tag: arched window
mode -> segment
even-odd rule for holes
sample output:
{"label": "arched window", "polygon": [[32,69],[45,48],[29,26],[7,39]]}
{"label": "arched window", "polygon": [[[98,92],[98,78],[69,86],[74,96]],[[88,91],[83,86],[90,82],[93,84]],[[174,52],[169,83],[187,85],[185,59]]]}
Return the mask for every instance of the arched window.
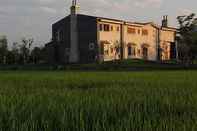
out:
{"label": "arched window", "polygon": [[148,48],[147,47],[143,47],[142,53],[143,55],[143,59],[147,59],[148,57]]}
{"label": "arched window", "polygon": [[108,41],[100,41],[100,49],[101,55],[109,55],[109,50],[108,45],[112,44]]}
{"label": "arched window", "polygon": [[142,55],[143,59],[147,60],[148,58],[148,49],[149,45],[147,44],[143,44],[142,47]]}
{"label": "arched window", "polygon": [[128,52],[128,56],[136,56],[136,44],[132,43],[128,43],[128,48],[127,46]]}
{"label": "arched window", "polygon": [[132,49],[131,46],[128,46],[128,56],[131,56],[132,53],[131,50]]}

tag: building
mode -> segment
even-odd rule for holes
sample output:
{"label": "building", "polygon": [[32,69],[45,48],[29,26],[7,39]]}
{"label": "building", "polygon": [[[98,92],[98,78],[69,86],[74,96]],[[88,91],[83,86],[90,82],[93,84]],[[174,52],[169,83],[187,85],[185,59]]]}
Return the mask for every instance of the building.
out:
{"label": "building", "polygon": [[163,16],[162,24],[163,25],[159,26],[151,22],[145,23],[139,23],[107,18],[91,16],[80,14],[78,13],[79,7],[76,2],[76,0],[73,0],[70,15],[66,17],[52,25],[52,41],[46,45],[48,59],[47,60],[51,63],[59,63],[63,64],[68,63],[89,63],[99,61],[108,61],[124,59],[143,59],[152,61],[163,60],[168,60],[176,58],[176,45],[175,43],[176,29],[168,26],[168,20],[167,16]]}

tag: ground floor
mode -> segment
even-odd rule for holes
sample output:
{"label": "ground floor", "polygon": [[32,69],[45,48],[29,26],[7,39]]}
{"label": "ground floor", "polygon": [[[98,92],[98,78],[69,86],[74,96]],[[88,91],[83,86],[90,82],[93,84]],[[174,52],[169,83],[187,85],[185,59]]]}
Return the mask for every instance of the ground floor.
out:
{"label": "ground floor", "polygon": [[123,45],[115,45],[108,43],[110,42],[102,41],[100,47],[100,51],[99,56],[100,60],[104,61],[108,61],[124,59],[140,59],[152,61],[163,60],[165,61],[168,60],[176,59],[176,48],[175,43],[163,43],[157,47],[156,45],[154,46],[152,46],[148,44],[139,44],[130,43]]}
{"label": "ground floor", "polygon": [[[154,46],[145,43],[143,44],[136,44],[132,43],[122,44],[113,44],[107,41],[101,41],[98,45],[93,43],[87,44],[86,43],[87,47],[82,44],[80,44],[84,46],[79,46],[78,55],[79,53],[79,62],[77,63],[89,63],[98,62],[111,61],[118,60],[135,59],[139,59],[151,61],[166,60],[176,59],[176,48],[175,43],[163,43],[159,46],[154,45]],[[51,43],[47,44],[46,48],[47,52],[46,58],[49,63],[62,64],[70,63],[69,60],[70,54],[70,50],[69,48],[65,46],[65,44],[51,42]]]}

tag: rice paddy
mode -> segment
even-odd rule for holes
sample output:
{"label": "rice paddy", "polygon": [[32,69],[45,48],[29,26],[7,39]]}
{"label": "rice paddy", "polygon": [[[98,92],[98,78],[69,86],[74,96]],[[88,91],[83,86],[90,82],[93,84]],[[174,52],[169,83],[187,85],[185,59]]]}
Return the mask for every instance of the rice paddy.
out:
{"label": "rice paddy", "polygon": [[134,131],[156,130],[158,131],[165,130],[189,130],[187,131],[197,130],[197,71],[147,71],[143,72],[138,71],[134,72],[82,72],[78,71],[72,72],[56,71],[0,71],[0,130],[16,130],[21,131],[34,130],[47,131],[59,131],[63,130],[70,131]]}

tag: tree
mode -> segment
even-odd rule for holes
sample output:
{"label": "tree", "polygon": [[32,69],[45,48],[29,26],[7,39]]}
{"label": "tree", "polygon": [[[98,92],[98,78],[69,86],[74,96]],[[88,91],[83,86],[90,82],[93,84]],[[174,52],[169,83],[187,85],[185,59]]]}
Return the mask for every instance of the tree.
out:
{"label": "tree", "polygon": [[13,55],[13,64],[18,64],[19,62],[19,56],[20,58],[19,49],[19,44],[16,42],[14,42],[12,47],[12,51],[11,51]]}
{"label": "tree", "polygon": [[42,48],[40,47],[36,47],[31,51],[31,55],[32,61],[34,64],[38,64],[42,59]]}
{"label": "tree", "polygon": [[12,51],[8,51],[7,54],[6,59],[7,57],[6,64],[14,64],[15,63],[14,54]]}
{"label": "tree", "polygon": [[2,36],[1,38],[0,36],[0,64],[6,64],[6,59],[8,51],[8,44],[6,36]]}
{"label": "tree", "polygon": [[22,45],[20,45],[20,50],[19,48],[23,62],[23,64],[27,64],[28,60],[29,62],[30,56],[31,47],[34,41],[32,38],[28,39],[24,38],[22,38]]}
{"label": "tree", "polygon": [[178,35],[178,39],[177,37],[178,42],[179,58],[181,61],[188,64],[193,62],[195,59],[197,55],[197,44],[195,38],[194,40],[195,29],[197,25],[197,18],[195,18],[195,14],[191,13],[193,14],[191,14],[187,16],[178,16],[177,19],[179,24]]}

